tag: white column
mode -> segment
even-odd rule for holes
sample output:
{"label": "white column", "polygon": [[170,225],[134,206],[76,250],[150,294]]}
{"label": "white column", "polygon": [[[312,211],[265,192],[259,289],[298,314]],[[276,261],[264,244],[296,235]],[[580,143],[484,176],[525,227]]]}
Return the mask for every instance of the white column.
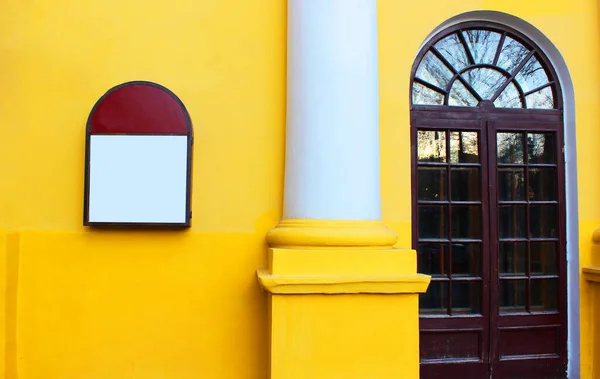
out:
{"label": "white column", "polygon": [[380,206],[378,84],[378,62],[376,0],[288,0],[287,120],[284,218],[301,218],[335,220],[379,220],[381,216]]}

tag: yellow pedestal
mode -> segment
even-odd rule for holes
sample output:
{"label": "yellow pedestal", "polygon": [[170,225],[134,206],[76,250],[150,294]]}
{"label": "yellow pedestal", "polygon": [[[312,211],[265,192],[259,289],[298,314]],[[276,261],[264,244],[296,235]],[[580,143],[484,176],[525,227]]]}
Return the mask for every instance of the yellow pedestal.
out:
{"label": "yellow pedestal", "polygon": [[[592,331],[590,339],[591,352],[588,353],[591,359],[592,378],[600,378],[600,266],[587,266],[582,269],[583,276],[589,286],[589,294],[588,311],[590,314],[591,323],[590,328]],[[594,233],[594,240],[597,244],[600,240],[600,234],[597,229]]]}
{"label": "yellow pedestal", "polygon": [[381,379],[390,378],[417,379],[419,375],[418,293],[426,291],[430,277],[416,273],[416,256],[415,251],[376,247],[359,247],[351,248],[345,247],[273,248],[269,250],[269,268],[257,271],[261,287],[270,294],[270,330],[271,336],[270,379],[337,379]]}

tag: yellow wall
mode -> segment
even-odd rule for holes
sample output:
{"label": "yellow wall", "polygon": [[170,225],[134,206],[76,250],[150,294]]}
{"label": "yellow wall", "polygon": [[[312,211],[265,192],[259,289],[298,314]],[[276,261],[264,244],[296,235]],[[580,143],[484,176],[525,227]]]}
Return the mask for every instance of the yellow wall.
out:
{"label": "yellow wall", "polygon": [[[0,350],[0,364],[11,378],[119,378],[265,378],[268,364],[267,301],[256,284],[255,269],[266,265],[265,233],[280,218],[282,204],[285,113],[285,45],[286,9],[284,0],[174,0],[37,1],[5,0],[0,9],[0,227],[10,232],[2,260],[4,319],[0,318],[0,334],[8,341]],[[581,265],[592,263],[591,232],[600,222],[596,141],[600,138],[598,70],[598,12],[596,0],[479,0],[414,2],[379,0],[382,201],[384,220],[399,233],[398,246],[410,247],[410,177],[408,88],[411,65],[421,43],[432,30],[446,19],[467,11],[485,9],[505,12],[523,18],[541,30],[561,51],[571,72],[576,96],[577,140]],[[154,80],[175,92],[188,108],[195,130],[192,228],[177,232],[125,232],[92,230],[82,227],[84,132],[85,122],[92,105],[110,87],[129,80]],[[589,284],[581,282],[581,333],[586,337],[591,331]],[[591,339],[582,337],[582,378],[590,378],[593,356]]]}
{"label": "yellow wall", "polygon": [[[87,1],[63,0],[38,2],[9,0],[0,4],[0,126],[0,228],[21,231],[19,248],[9,250],[10,259],[19,259],[16,336],[17,350],[0,355],[7,358],[8,376],[23,378],[265,378],[268,358],[267,303],[257,284],[255,270],[266,264],[265,234],[281,216],[285,111],[285,1],[254,1],[192,0],[180,1]],[[179,232],[123,232],[93,231],[82,226],[85,123],[92,106],[107,89],[128,80],[152,80],[174,91],[186,105],[195,127],[193,228]]]}

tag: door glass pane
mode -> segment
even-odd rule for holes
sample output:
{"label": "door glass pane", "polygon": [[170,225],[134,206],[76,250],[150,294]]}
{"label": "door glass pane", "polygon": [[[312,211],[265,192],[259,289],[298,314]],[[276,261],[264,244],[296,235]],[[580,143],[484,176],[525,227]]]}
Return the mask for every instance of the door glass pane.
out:
{"label": "door glass pane", "polygon": [[556,229],[557,224],[556,205],[554,204],[539,205],[531,204],[530,207],[530,232],[531,238],[553,238],[557,237],[558,233]]}
{"label": "door glass pane", "polygon": [[523,164],[523,153],[524,149],[522,133],[497,133],[497,151],[498,163],[509,164]]}
{"label": "door glass pane", "polygon": [[498,48],[498,44],[501,36],[501,34],[496,32],[478,29],[476,30],[471,30],[463,31],[463,35],[474,60],[477,64],[481,63],[488,64],[492,64]]}
{"label": "door glass pane", "polygon": [[454,74],[451,71],[444,63],[431,52],[427,52],[422,60],[416,72],[416,77],[421,79],[444,90]]}
{"label": "door glass pane", "polygon": [[461,314],[476,314],[480,313],[481,295],[481,281],[475,281],[463,282],[459,281],[452,281],[452,315]]}
{"label": "door glass pane", "polygon": [[521,62],[526,56],[529,50],[519,42],[512,38],[507,36],[504,41],[499,57],[497,65],[512,74],[515,69]]}
{"label": "door glass pane", "polygon": [[525,242],[501,242],[499,245],[499,259],[500,263],[499,265],[500,273],[504,275],[526,275],[527,243]]}
{"label": "door glass pane", "polygon": [[418,200],[439,201],[443,201],[447,200],[446,191],[447,186],[446,179],[446,173],[447,171],[445,167],[418,167]]}
{"label": "door glass pane", "polygon": [[452,258],[452,277],[463,276],[481,276],[481,243],[453,243],[451,252]]}
{"label": "door glass pane", "polygon": [[501,108],[521,108],[523,107],[519,93],[515,84],[511,81],[494,102],[494,106]]}
{"label": "door glass pane", "polygon": [[555,104],[553,94],[551,87],[546,87],[538,91],[534,92],[524,98],[528,109],[553,109]]}
{"label": "door glass pane", "polygon": [[557,279],[531,279],[531,312],[542,311],[551,311],[557,309],[557,300],[558,296],[557,289]]}
{"label": "door glass pane", "polygon": [[420,273],[437,276],[446,276],[449,265],[448,267],[448,245],[444,243],[420,243],[418,251],[418,269]]}
{"label": "door glass pane", "polygon": [[444,101],[444,95],[425,86],[419,83],[415,82],[413,86],[412,98],[413,104],[426,105],[442,105]]}
{"label": "door glass pane", "polygon": [[439,205],[419,205],[419,238],[447,238],[448,234],[447,225],[447,206]]}
{"label": "door glass pane", "polygon": [[432,281],[425,293],[419,295],[420,300],[419,303],[420,312],[423,314],[447,314],[448,310],[448,282]]}
{"label": "door glass pane", "polygon": [[531,263],[530,270],[532,275],[540,275],[557,274],[556,246],[556,242],[531,242],[530,249]]}
{"label": "door glass pane", "polygon": [[450,163],[479,163],[479,147],[478,132],[458,131],[450,132]]}
{"label": "door glass pane", "polygon": [[501,279],[500,283],[499,306],[502,313],[517,312],[521,312],[526,311],[527,296],[526,289],[527,280],[513,280]]}
{"label": "door glass pane", "polygon": [[555,183],[555,169],[551,167],[545,167],[541,168],[529,168],[529,200],[534,201],[547,201],[556,200]]}
{"label": "door glass pane", "polygon": [[455,69],[459,71],[465,68],[469,65],[469,61],[465,50],[456,33],[455,33],[441,40],[434,45],[435,47],[442,55]]}
{"label": "door glass pane", "polygon": [[498,208],[499,213],[498,217],[499,221],[499,238],[525,238],[527,235],[526,214],[525,205],[500,205]]}
{"label": "door glass pane", "polygon": [[461,238],[470,238],[477,239],[481,237],[481,209],[479,205],[453,205],[452,210],[452,239]]}
{"label": "door glass pane", "polygon": [[[418,152],[419,164],[417,168],[418,192],[418,231],[418,271],[433,276],[428,292],[420,295],[420,313],[427,315],[445,315],[480,314],[484,285],[487,280],[498,280],[498,303],[492,305],[504,313],[539,312],[557,310],[559,274],[559,242],[548,240],[558,238],[558,172],[554,133],[502,132],[497,134],[497,168],[489,173],[494,176],[497,198],[488,212],[498,231],[497,260],[483,264],[489,251],[482,251],[487,242],[481,241],[487,221],[482,219],[483,214],[482,201],[488,194],[481,191],[488,188],[487,177],[482,177],[484,170],[481,165],[480,133],[472,131],[453,131],[418,130]],[[496,265],[499,277],[489,278],[482,270],[487,264]]]}
{"label": "door glass pane", "polygon": [[481,184],[480,167],[451,167],[452,195],[452,201],[481,201]]}
{"label": "door glass pane", "polygon": [[480,96],[483,100],[490,100],[497,91],[507,79],[504,75],[494,69],[486,68],[474,68],[462,73],[462,76]]}
{"label": "door glass pane", "polygon": [[500,168],[498,171],[498,195],[500,201],[514,201],[525,200],[524,170],[519,168]]}
{"label": "door glass pane", "polygon": [[550,133],[528,133],[527,137],[528,145],[528,164],[548,164],[555,163],[555,151],[554,134]]}
{"label": "door glass pane", "polygon": [[452,86],[448,99],[448,104],[452,106],[461,106],[470,107],[477,106],[479,102],[463,84],[457,79]]}
{"label": "door glass pane", "polygon": [[446,139],[444,131],[418,131],[418,143],[417,147],[418,153],[418,162],[446,162]]}
{"label": "door glass pane", "polygon": [[522,88],[525,93],[539,87],[549,82],[548,76],[545,70],[535,56],[532,56],[527,62],[524,66],[519,72],[516,76],[516,80]]}

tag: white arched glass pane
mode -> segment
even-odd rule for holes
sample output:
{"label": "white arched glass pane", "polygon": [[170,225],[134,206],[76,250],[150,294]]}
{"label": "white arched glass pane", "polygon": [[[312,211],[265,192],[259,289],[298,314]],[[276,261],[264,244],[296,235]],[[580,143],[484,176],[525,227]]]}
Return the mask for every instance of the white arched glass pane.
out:
{"label": "white arched glass pane", "polygon": [[474,60],[475,64],[492,64],[496,53],[501,35],[500,33],[484,30],[468,30],[463,32],[463,35]]}
{"label": "white arched glass pane", "polygon": [[515,69],[527,55],[529,53],[529,49],[528,49],[519,42],[508,36],[504,40],[503,46],[500,52],[497,66],[507,71],[512,74]]}
{"label": "white arched glass pane", "polygon": [[531,57],[530,59],[519,72],[516,76],[516,80],[522,88],[525,93],[539,87],[549,82],[548,76],[545,70],[540,63],[536,57]]}
{"label": "white arched glass pane", "polygon": [[475,68],[462,74],[463,77],[479,95],[482,99],[487,100],[491,99],[495,93],[501,86],[505,82],[506,78],[499,72],[495,70],[487,68]]}
{"label": "white arched glass pane", "polygon": [[517,88],[513,82],[510,82],[507,86],[501,93],[498,97],[494,102],[494,105],[499,108],[522,108],[521,100]]}
{"label": "white arched glass pane", "polygon": [[453,76],[453,74],[448,67],[446,67],[444,63],[432,53],[428,52],[420,63],[415,76],[444,90]]}
{"label": "white arched glass pane", "polygon": [[544,89],[535,92],[525,97],[526,104],[528,109],[554,109],[554,100],[552,90],[550,87],[545,87]]}
{"label": "white arched glass pane", "polygon": [[[556,85],[551,82],[552,78],[532,46],[523,43],[519,38],[508,32],[490,29],[468,29],[452,32],[436,42],[419,63],[415,75],[420,80],[414,81],[412,97],[413,104],[432,105],[446,105],[472,107],[477,106],[481,100],[492,100],[496,108],[528,108],[551,109],[556,107],[556,100],[553,95],[556,91]],[[513,81],[507,85],[507,80],[514,75]],[[506,83],[506,88],[499,91]],[[447,92],[450,83],[452,88]],[[526,95],[527,101],[522,97]]]}
{"label": "white arched glass pane", "polygon": [[444,98],[443,94],[442,94],[415,82],[413,85],[412,98],[413,104],[424,105],[442,105]]}
{"label": "white arched glass pane", "polygon": [[457,72],[469,66],[470,64],[467,54],[461,42],[456,33],[455,33],[437,42],[434,46],[449,63],[454,67]]}
{"label": "white arched glass pane", "polygon": [[473,107],[478,105],[478,101],[459,80],[455,81],[449,94],[448,104],[452,106],[458,106]]}

